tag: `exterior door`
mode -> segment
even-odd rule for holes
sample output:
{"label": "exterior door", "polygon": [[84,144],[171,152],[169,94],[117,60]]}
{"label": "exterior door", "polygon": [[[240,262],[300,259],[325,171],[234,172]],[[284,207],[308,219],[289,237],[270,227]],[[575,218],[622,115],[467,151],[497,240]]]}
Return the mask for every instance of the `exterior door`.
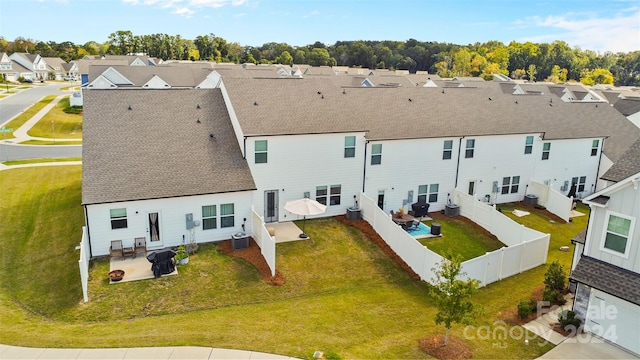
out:
{"label": "exterior door", "polygon": [[158,212],[149,212],[148,215],[148,227],[147,229],[149,242],[148,245],[149,248],[159,248],[163,246],[162,238],[161,236],[160,217]]}
{"label": "exterior door", "polygon": [[384,210],[384,190],[380,190],[378,193],[377,204],[380,209]]}
{"label": "exterior door", "polygon": [[278,190],[267,190],[264,194],[264,218],[266,223],[277,222],[279,217],[278,210]]}

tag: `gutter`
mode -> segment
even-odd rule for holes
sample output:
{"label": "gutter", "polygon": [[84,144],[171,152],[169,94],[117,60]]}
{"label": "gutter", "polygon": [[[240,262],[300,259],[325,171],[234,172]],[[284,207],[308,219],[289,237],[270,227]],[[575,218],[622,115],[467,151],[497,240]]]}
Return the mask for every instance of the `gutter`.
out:
{"label": "gutter", "polygon": [[368,145],[370,141],[366,139],[364,151],[363,168],[362,190],[363,193],[365,193],[366,178],[367,158],[367,151]]}
{"label": "gutter", "polygon": [[459,138],[459,145],[457,161],[456,168],[456,173],[455,178],[454,189],[457,189],[458,185],[459,168],[460,162],[461,147],[462,141],[464,138],[464,136],[463,136]]}

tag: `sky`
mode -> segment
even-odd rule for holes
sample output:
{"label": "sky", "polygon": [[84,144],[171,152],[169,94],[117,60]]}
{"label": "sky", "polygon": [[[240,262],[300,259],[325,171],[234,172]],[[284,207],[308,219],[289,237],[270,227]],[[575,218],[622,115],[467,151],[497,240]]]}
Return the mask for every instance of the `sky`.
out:
{"label": "sky", "polygon": [[81,45],[89,41],[106,42],[110,34],[120,30],[129,30],[135,35],[166,34],[194,40],[197,36],[213,33],[229,42],[236,42],[244,46],[260,46],[269,42],[287,43],[292,46],[305,46],[319,41],[326,44],[333,44],[337,41],[362,40],[389,40],[404,41],[411,38],[421,41],[445,42],[463,45],[496,40],[507,45],[510,41],[544,43],[561,40],[582,50],[624,52],[640,50],[640,0],[178,0],[0,0],[0,36],[11,41],[20,36],[38,41],[72,42]]}

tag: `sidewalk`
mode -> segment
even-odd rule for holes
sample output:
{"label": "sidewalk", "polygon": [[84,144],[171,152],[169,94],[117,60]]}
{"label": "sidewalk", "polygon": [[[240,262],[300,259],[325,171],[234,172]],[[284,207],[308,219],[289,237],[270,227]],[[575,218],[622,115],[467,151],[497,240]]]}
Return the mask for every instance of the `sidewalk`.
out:
{"label": "sidewalk", "polygon": [[0,345],[0,359],[6,360],[13,359],[184,359],[203,360],[226,359],[241,359],[253,360],[257,359],[274,360],[297,359],[292,357],[251,351],[201,347],[192,347],[188,346],[180,347],[151,347],[84,349],[65,349],[43,348],[33,348],[4,345]]}
{"label": "sidewalk", "polygon": [[[41,120],[53,107],[57,105],[60,100],[67,95],[59,95],[32,117],[21,126],[13,131],[14,139],[8,139],[15,143],[19,143],[25,141],[31,140],[48,141],[52,141],[54,138],[49,138],[33,137],[28,135],[27,132]],[[58,138],[54,140],[59,142],[70,141],[81,141],[81,139],[72,139]]]}

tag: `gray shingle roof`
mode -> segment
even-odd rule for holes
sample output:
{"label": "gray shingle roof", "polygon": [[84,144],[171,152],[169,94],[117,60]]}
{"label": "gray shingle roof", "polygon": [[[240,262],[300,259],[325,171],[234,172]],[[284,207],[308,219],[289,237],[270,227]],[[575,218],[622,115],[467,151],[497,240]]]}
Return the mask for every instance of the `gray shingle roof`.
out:
{"label": "gray shingle roof", "polygon": [[614,107],[621,113],[625,116],[629,116],[640,112],[640,98],[624,98],[626,99],[621,99],[615,102]]}
{"label": "gray shingle roof", "polygon": [[610,199],[610,196],[600,195],[590,200],[590,202],[602,205],[606,205]]}
{"label": "gray shingle roof", "polygon": [[[403,88],[342,88],[339,81],[340,76],[297,79],[270,79],[232,78],[222,77],[245,135],[261,135],[319,133],[368,130],[367,139],[394,139],[503,134],[544,133],[545,139],[590,138],[609,136],[604,145],[604,152],[614,163],[640,135],[640,130],[617,111],[606,104],[580,103],[569,103],[558,100],[555,95],[537,96],[504,94],[496,82],[486,82],[494,86],[486,88],[427,88],[419,87]],[[551,97],[556,100],[550,106]]]}
{"label": "gray shingle roof", "polygon": [[576,243],[585,244],[586,238],[587,228],[585,228],[582,230],[575,236],[571,240],[572,243]]}
{"label": "gray shingle roof", "polygon": [[196,66],[174,64],[170,66],[161,65],[155,66],[127,66],[91,65],[89,68],[89,83],[94,80],[106,70],[111,67],[132,82],[134,87],[141,87],[156,75],[173,87],[194,87],[201,83],[211,72],[211,67],[203,64]]}
{"label": "gray shingle roof", "polygon": [[572,279],[600,290],[640,306],[640,274],[618,267],[603,261],[586,256],[582,256],[578,262],[570,277]]}
{"label": "gray shingle roof", "polygon": [[247,163],[242,157],[220,89],[171,89],[167,90],[137,89],[108,90],[90,89],[84,90],[83,149],[83,174],[82,203],[86,204],[195,195],[252,190],[256,188]]}
{"label": "gray shingle roof", "polygon": [[617,182],[639,173],[640,173],[640,135],[635,142],[614,164],[601,178],[605,180]]}

